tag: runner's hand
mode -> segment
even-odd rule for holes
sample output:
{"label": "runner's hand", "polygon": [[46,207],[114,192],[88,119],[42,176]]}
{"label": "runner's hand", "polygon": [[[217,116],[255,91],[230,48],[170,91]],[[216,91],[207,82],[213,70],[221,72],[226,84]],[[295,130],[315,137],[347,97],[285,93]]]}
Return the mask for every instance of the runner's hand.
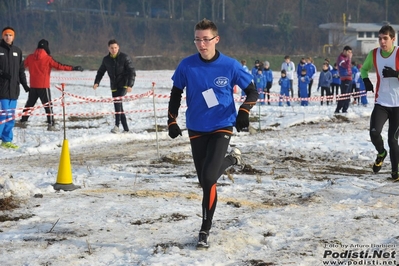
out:
{"label": "runner's hand", "polygon": [[398,71],[395,70],[390,67],[385,66],[382,72],[384,78],[395,77],[395,78],[399,78],[399,74]]}
{"label": "runner's hand", "polygon": [[236,120],[236,126],[235,126],[238,132],[239,132],[244,128],[250,127],[249,126],[249,111],[240,109],[242,110],[239,110]]}
{"label": "runner's hand", "polygon": [[366,91],[372,91],[374,94],[374,88],[372,83],[371,82],[369,78],[364,78],[363,81],[365,85]]}
{"label": "runner's hand", "polygon": [[182,133],[180,128],[177,124],[176,120],[174,119],[169,119],[168,122],[168,135],[173,139],[177,137],[178,137],[178,135],[182,136]]}

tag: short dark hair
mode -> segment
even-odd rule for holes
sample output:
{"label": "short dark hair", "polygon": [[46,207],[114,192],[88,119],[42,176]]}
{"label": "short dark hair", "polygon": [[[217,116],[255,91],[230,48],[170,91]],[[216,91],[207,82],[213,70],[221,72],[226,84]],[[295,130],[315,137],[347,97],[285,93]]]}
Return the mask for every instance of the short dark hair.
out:
{"label": "short dark hair", "polygon": [[283,58],[286,59],[290,59],[290,57],[291,56],[287,55]]}
{"label": "short dark hair", "polygon": [[393,26],[388,25],[384,25],[384,27],[383,25],[379,31],[379,34],[387,34],[392,38],[396,37],[395,36],[395,30],[391,27]]}
{"label": "short dark hair", "polygon": [[112,45],[113,44],[118,44],[116,40],[114,39],[112,39],[108,41],[108,46]]}
{"label": "short dark hair", "polygon": [[215,36],[219,35],[218,34],[218,30],[217,27],[215,23],[205,18],[203,19],[195,25],[194,30],[194,31],[199,30],[206,30],[210,29]]}
{"label": "short dark hair", "polygon": [[346,51],[350,50],[351,52],[352,50],[352,48],[351,47],[347,45],[348,46],[344,46],[343,50]]}

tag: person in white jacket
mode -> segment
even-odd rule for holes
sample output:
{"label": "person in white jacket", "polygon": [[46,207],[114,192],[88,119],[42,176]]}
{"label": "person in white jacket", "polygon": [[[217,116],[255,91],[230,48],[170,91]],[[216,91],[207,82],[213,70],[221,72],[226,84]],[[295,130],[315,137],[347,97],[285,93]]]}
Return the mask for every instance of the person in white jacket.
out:
{"label": "person in white jacket", "polygon": [[287,54],[284,58],[284,61],[281,66],[281,70],[285,70],[286,72],[286,76],[290,81],[290,87],[291,97],[294,97],[293,85],[293,81],[295,73],[295,64],[290,60],[290,56],[288,55]]}

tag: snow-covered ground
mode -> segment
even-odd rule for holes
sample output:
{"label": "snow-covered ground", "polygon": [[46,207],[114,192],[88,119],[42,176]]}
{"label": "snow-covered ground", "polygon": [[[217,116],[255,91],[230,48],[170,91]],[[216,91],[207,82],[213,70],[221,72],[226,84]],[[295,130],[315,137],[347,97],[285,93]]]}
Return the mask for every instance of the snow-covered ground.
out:
{"label": "snow-covered ground", "polygon": [[[108,79],[95,92],[92,87],[95,71],[78,72],[52,72],[52,88],[56,117],[60,131],[50,132],[46,130],[44,111],[41,107],[35,111],[26,129],[15,127],[14,142],[21,147],[17,150],[0,149],[0,200],[5,201],[11,197],[20,202],[18,208],[0,211],[0,265],[237,265],[333,265],[339,261],[344,265],[399,265],[396,255],[399,245],[398,214],[399,185],[386,180],[391,175],[388,157],[379,175],[372,174],[371,167],[376,155],[368,134],[369,117],[373,106],[373,94],[369,94],[370,104],[366,107],[352,105],[347,114],[334,115],[335,106],[321,106],[318,101],[311,102],[309,107],[301,107],[297,101],[290,107],[279,107],[275,100],[270,106],[253,107],[251,115],[256,133],[236,132],[230,144],[241,149],[247,166],[243,169],[237,168],[219,179],[218,200],[210,241],[211,247],[206,251],[196,251],[195,246],[201,221],[201,189],[198,184],[192,160],[187,132],[175,140],[169,139],[165,126],[172,71],[138,71],[134,89],[124,104],[131,132],[127,134],[112,134],[113,120]],[[57,172],[60,166],[72,166],[72,175],[65,178],[82,187],[73,191],[54,191],[53,185],[66,176]],[[65,82],[66,132],[64,137],[59,86]],[[61,159],[61,148],[65,142],[63,138],[67,139],[70,164]],[[178,120],[181,127],[185,129],[184,102]],[[272,88],[273,93],[280,92],[276,81],[280,73],[275,72],[275,83]],[[22,108],[28,96],[22,92],[18,106]],[[318,96],[316,79],[312,96]],[[159,131],[155,132],[155,124],[159,124]],[[154,88],[155,97],[150,93]]]}

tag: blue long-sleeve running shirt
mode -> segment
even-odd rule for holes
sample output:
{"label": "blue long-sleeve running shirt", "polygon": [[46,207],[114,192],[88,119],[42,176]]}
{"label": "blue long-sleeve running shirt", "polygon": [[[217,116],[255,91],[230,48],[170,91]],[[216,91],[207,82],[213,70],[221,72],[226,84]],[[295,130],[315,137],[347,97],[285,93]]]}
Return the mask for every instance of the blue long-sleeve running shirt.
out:
{"label": "blue long-sleeve running shirt", "polygon": [[[235,125],[237,113],[234,98],[234,85],[238,85],[241,88],[247,88],[252,81],[252,75],[246,72],[238,61],[220,53],[219,57],[214,61],[208,62],[202,61],[198,53],[185,58],[181,61],[172,77],[174,86],[182,90],[186,89],[186,99],[187,103],[186,120],[186,127],[191,130],[202,132],[211,132],[218,129]],[[204,96],[204,91],[207,96]]]}

